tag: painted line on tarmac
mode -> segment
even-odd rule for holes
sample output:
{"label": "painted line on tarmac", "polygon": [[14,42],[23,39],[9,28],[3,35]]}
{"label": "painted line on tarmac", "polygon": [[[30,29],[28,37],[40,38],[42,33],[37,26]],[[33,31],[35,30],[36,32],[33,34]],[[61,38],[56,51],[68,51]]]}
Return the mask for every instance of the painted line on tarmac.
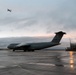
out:
{"label": "painted line on tarmac", "polygon": [[55,66],[55,64],[51,64],[41,63],[27,63],[30,64],[40,65],[49,66]]}
{"label": "painted line on tarmac", "polygon": [[61,67],[65,67],[70,66],[68,65],[64,64],[66,65],[62,64],[56,64],[44,63],[27,63],[30,64],[38,65],[47,66],[56,66]]}
{"label": "painted line on tarmac", "polygon": [[6,66],[0,66],[0,68],[6,68]]}
{"label": "painted line on tarmac", "polygon": [[0,70],[2,68],[13,67],[17,67],[19,65],[12,65],[10,66],[0,66]]}

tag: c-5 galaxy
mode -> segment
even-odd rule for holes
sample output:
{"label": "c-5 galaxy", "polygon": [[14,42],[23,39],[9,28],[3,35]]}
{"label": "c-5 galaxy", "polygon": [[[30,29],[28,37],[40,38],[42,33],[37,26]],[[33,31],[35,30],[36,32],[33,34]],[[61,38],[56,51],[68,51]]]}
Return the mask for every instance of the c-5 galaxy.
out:
{"label": "c-5 galaxy", "polygon": [[55,33],[56,34],[52,41],[48,42],[44,42],[36,43],[26,43],[28,44],[15,43],[9,45],[8,48],[14,50],[12,51],[19,50],[24,50],[24,53],[26,51],[30,51],[39,50],[50,47],[55,46],[60,44],[60,40],[61,40],[64,34],[67,34],[64,32],[60,31]]}

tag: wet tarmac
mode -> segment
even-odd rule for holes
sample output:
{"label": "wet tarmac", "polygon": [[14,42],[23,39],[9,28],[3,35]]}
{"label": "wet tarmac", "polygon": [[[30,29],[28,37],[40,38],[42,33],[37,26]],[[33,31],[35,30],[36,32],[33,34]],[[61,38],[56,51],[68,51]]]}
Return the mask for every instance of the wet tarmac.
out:
{"label": "wet tarmac", "polygon": [[43,50],[36,51],[34,52],[30,52],[16,51],[14,52],[10,50],[1,50],[0,53],[0,75],[76,75],[76,54],[75,52],[59,51]]}

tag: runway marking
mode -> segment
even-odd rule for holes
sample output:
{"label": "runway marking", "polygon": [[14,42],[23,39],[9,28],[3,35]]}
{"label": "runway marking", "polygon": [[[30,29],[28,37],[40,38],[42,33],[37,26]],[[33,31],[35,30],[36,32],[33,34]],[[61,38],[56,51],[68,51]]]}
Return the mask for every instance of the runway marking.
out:
{"label": "runway marking", "polygon": [[11,67],[17,67],[19,65],[12,65],[10,66],[0,66],[0,68],[4,68]]}
{"label": "runway marking", "polygon": [[17,67],[19,65],[11,65],[13,66],[9,66],[12,67]]}
{"label": "runway marking", "polygon": [[0,68],[5,68],[7,66],[0,66]]}
{"label": "runway marking", "polygon": [[56,64],[44,63],[29,63],[27,64],[32,64],[45,66],[53,66],[64,67],[69,67],[69,65],[63,64]]}
{"label": "runway marking", "polygon": [[41,63],[28,63],[31,64],[39,65],[50,66],[55,66],[55,64],[51,64]]}

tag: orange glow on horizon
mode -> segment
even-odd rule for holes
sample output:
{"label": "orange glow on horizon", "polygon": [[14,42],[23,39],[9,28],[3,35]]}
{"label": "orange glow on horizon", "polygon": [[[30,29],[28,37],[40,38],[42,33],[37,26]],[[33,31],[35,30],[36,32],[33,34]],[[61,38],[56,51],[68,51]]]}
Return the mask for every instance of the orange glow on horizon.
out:
{"label": "orange glow on horizon", "polygon": [[54,34],[37,34],[39,35],[34,35],[34,37],[50,37],[56,35]]}
{"label": "orange glow on horizon", "polygon": [[70,32],[66,34],[66,38],[76,38],[76,33],[74,32]]}
{"label": "orange glow on horizon", "polygon": [[[54,37],[55,35],[55,33],[54,32],[50,33],[41,33],[43,32],[39,33],[33,33],[25,32],[27,33],[22,32],[18,33],[19,32],[7,32],[6,34],[1,32],[0,35],[1,33],[0,38],[3,37]],[[63,38],[69,38],[67,39],[72,38],[70,39],[76,38],[76,36],[74,32],[67,33],[66,31],[66,35],[63,36]]]}

